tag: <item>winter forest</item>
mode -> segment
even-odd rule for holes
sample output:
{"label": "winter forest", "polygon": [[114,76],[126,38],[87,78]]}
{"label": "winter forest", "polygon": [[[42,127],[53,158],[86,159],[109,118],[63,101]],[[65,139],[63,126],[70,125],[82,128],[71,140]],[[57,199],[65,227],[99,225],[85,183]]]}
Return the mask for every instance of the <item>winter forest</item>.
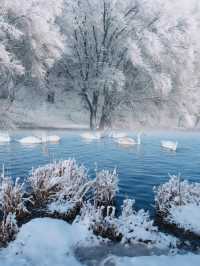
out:
{"label": "winter forest", "polygon": [[33,118],[39,114],[43,123],[50,125],[54,124],[58,126],[63,123],[67,125],[78,124],[103,128],[109,125],[126,126],[153,126],[166,127],[166,121],[170,123],[170,127],[194,128],[199,126],[199,116],[200,110],[198,101],[199,89],[199,1],[195,0],[165,1],[161,0],[121,1],[102,0],[74,1],[60,0],[56,1],[32,0],[1,0],[0,11],[0,27],[1,89],[0,93],[1,109],[1,125],[7,127],[13,124],[22,125],[27,124],[41,126],[40,122]]}
{"label": "winter forest", "polygon": [[200,148],[200,5],[200,0],[0,0],[0,265],[5,266],[164,266],[172,265],[183,266],[200,266],[200,170],[199,166]]}

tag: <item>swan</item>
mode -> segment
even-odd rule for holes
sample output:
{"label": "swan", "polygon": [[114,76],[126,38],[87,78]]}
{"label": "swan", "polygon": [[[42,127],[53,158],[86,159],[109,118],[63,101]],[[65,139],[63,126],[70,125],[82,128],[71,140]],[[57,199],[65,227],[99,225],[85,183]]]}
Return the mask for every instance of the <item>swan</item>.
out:
{"label": "swan", "polygon": [[140,145],[141,143],[141,134],[140,132],[137,136],[137,140],[132,138],[128,137],[119,138],[116,142],[121,145]]}
{"label": "swan", "polygon": [[37,137],[41,139],[42,143],[49,143],[47,142],[52,143],[59,143],[61,139],[60,137],[56,135],[52,135],[48,136],[49,135],[44,135],[41,137]]}
{"label": "swan", "polygon": [[22,144],[41,144],[42,143],[42,139],[34,136],[28,136],[30,137],[26,137],[19,140],[17,141],[20,142]]}
{"label": "swan", "polygon": [[123,132],[117,132],[111,131],[108,135],[109,137],[115,139],[119,139],[127,137],[127,134]]}
{"label": "swan", "polygon": [[178,146],[178,142],[170,141],[161,141],[161,147],[174,151],[176,151]]}
{"label": "swan", "polygon": [[0,143],[8,143],[12,140],[11,139],[8,133],[0,133]]}
{"label": "swan", "polygon": [[81,137],[88,140],[95,140],[103,138],[105,136],[100,132],[83,132],[85,133],[81,134]]}
{"label": "swan", "polygon": [[47,142],[56,143],[60,142],[61,138],[59,136],[55,135],[49,135],[51,136],[47,136]]}

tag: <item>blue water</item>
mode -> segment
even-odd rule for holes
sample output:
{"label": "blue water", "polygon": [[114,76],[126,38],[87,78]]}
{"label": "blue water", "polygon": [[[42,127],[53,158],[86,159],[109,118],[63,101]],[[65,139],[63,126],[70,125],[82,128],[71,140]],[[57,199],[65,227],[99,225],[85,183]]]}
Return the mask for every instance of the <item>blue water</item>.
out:
{"label": "blue water", "polygon": [[[5,164],[6,173],[14,178],[18,177],[25,178],[28,176],[31,169],[59,159],[75,158],[78,163],[83,163],[86,167],[90,169],[89,173],[92,177],[94,174],[94,170],[97,166],[99,170],[105,168],[113,170],[116,166],[119,176],[119,186],[118,201],[120,205],[124,198],[129,197],[136,199],[136,207],[148,209],[151,211],[154,200],[153,187],[167,181],[169,177],[168,174],[181,174],[183,179],[200,182],[200,133],[194,132],[169,132],[165,133],[161,132],[153,132],[145,133],[142,139],[142,145],[129,148],[121,147],[111,139],[105,139],[98,141],[94,141],[90,143],[85,142],[80,136],[81,132],[63,131],[52,131],[47,134],[59,134],[62,138],[61,144],[46,145],[25,146],[13,141],[10,144],[0,145],[0,165]],[[160,146],[160,140],[178,140],[179,144],[178,152],[174,152],[163,150]],[[12,136],[15,140],[22,137],[36,134],[39,132],[21,131]]]}

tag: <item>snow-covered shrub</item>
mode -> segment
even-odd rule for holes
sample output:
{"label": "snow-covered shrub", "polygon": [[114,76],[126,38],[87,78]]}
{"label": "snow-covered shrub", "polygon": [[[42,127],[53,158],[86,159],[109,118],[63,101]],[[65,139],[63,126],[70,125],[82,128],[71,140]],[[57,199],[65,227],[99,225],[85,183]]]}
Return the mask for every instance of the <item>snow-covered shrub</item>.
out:
{"label": "snow-covered shrub", "polygon": [[18,178],[14,181],[11,177],[7,177],[3,176],[1,179],[0,184],[0,211],[6,216],[10,213],[14,214],[17,216],[15,217],[23,216],[23,214],[28,212],[26,205],[27,202],[30,201],[30,198],[24,196],[25,192],[24,189],[25,183],[23,182],[21,183],[19,178]]}
{"label": "snow-covered shrub", "polygon": [[9,213],[3,217],[2,221],[0,221],[0,246],[2,246],[6,245],[9,241],[14,240],[15,237],[18,231],[18,227],[17,224],[15,214],[11,213]]}
{"label": "snow-covered shrub", "polygon": [[[111,206],[106,207],[102,206],[101,207],[97,207],[91,204],[86,204],[82,210],[79,218],[79,222],[81,222],[88,226],[88,228],[96,234],[109,239],[113,240],[120,241],[125,244],[142,243],[161,248],[165,249],[171,247],[176,247],[176,239],[159,232],[157,227],[153,225],[153,222],[150,218],[149,213],[143,210],[135,211],[134,208],[135,200],[128,199],[123,202],[122,208],[122,212],[120,216],[116,218],[115,212],[115,208]],[[106,208],[107,215],[104,214]]]}
{"label": "snow-covered shrub", "polygon": [[116,170],[115,170],[112,172],[111,172],[107,170],[103,170],[99,172],[96,172],[96,181],[94,187],[95,191],[94,192],[94,201],[96,206],[106,206],[113,205],[116,194],[118,190],[118,176]]}
{"label": "snow-covered shrub", "polygon": [[90,182],[88,178],[87,172],[84,166],[79,166],[75,160],[68,160],[62,161],[47,165],[43,167],[40,167],[32,171],[32,175],[29,178],[30,183],[33,191],[34,197],[37,203],[44,203],[50,200],[58,200],[58,199],[62,201],[63,199],[71,201],[77,201],[82,199],[86,192]]}
{"label": "snow-covered shrub", "polygon": [[200,203],[200,183],[188,183],[190,182],[183,180],[182,182],[180,177],[178,176],[173,176],[175,175],[171,176],[170,177],[169,181],[164,184],[159,186],[158,188],[154,188],[156,208],[161,212],[166,213],[174,206],[180,206],[190,204],[194,204],[199,205]]}
{"label": "snow-covered shrub", "polygon": [[199,222],[200,216],[199,214],[200,210],[200,183],[190,183],[187,181],[181,181],[180,177],[176,176],[171,176],[169,181],[155,189],[155,199],[158,216],[161,220],[161,222],[174,225],[178,228],[183,229],[185,233],[189,232],[199,236],[200,234],[200,226]]}
{"label": "snow-covered shrub", "polygon": [[149,213],[143,210],[135,211],[134,208],[135,201],[128,199],[124,201],[122,208],[122,213],[120,217],[115,221],[117,225],[118,230],[122,235],[122,243],[135,243],[139,242],[144,243],[155,246],[160,248],[175,247],[176,245],[176,239],[159,232],[157,227],[153,225],[154,221],[150,219]]}

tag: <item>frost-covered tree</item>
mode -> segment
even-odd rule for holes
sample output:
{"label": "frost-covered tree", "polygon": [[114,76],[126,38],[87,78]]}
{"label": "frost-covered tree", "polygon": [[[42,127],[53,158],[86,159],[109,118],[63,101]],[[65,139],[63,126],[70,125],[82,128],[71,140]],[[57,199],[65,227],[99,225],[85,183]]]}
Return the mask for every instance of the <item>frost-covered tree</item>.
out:
{"label": "frost-covered tree", "polygon": [[[28,80],[37,80],[46,85],[47,74],[49,69],[53,66],[54,62],[59,59],[64,49],[64,41],[59,27],[56,22],[57,17],[62,14],[63,0],[51,0],[47,2],[43,0],[32,0],[28,1],[24,0],[20,1],[14,0],[0,0],[0,81],[0,98],[9,99],[11,103],[15,98],[15,93],[20,86],[18,85],[24,86]],[[7,104],[5,109],[8,109]]]}
{"label": "frost-covered tree", "polygon": [[127,59],[129,35],[132,30],[132,24],[138,11],[138,6],[136,1],[91,0],[87,1],[77,1],[66,1],[66,7],[64,25],[64,30],[67,37],[67,50],[66,59],[64,63],[65,67],[65,73],[71,81],[73,87],[78,90],[90,113],[90,128],[96,128],[98,127],[103,128],[111,124],[112,113],[118,105],[122,97],[121,93],[125,84],[125,77],[123,71],[124,63]]}

